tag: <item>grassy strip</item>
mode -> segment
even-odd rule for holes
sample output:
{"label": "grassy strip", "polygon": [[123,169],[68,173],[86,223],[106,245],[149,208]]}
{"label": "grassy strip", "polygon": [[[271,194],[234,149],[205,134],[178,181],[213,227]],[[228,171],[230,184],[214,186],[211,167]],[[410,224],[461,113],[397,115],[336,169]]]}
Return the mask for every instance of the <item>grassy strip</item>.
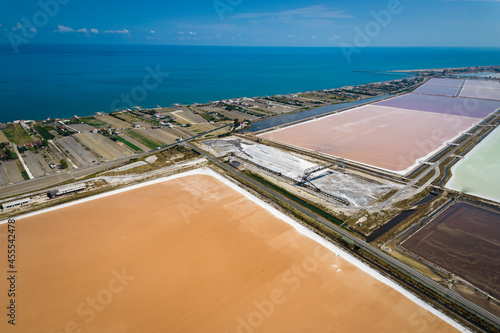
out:
{"label": "grassy strip", "polygon": [[380,202],[384,202],[386,201],[394,195],[399,190],[395,189],[392,189],[378,200]]}
{"label": "grassy strip", "polygon": [[141,149],[130,142],[119,136],[115,136],[114,138],[115,138],[119,141],[123,143],[129,147],[136,151],[142,151],[142,149]]}
{"label": "grassy strip", "polygon": [[80,121],[91,126],[98,128],[107,126],[107,123],[104,122],[94,117],[85,117],[83,118],[79,118]]}
{"label": "grassy strip", "polygon": [[36,130],[44,139],[49,140],[54,139],[54,135],[50,133],[48,129],[45,127],[39,125],[35,125],[35,128]]}
{"label": "grassy strip", "polygon": [[202,111],[198,112],[199,115],[204,118],[207,122],[214,121],[215,121],[215,118],[207,113],[205,112],[200,112]]}
{"label": "grassy strip", "polygon": [[434,170],[432,170],[426,174],[423,178],[418,181],[416,185],[419,187],[423,185],[436,174],[436,171]]}
{"label": "grassy strip", "polygon": [[268,181],[259,175],[248,171],[243,171],[245,174],[261,183],[262,184],[276,191],[303,206],[333,223],[340,226],[344,222],[325,212],[317,207],[311,203],[298,197],[284,189]]}
{"label": "grassy strip", "polygon": [[157,140],[148,138],[137,132],[132,130],[127,131],[127,133],[133,138],[137,140],[147,146],[148,148],[153,149],[164,146],[165,144]]}
{"label": "grassy strip", "polygon": [[12,128],[6,129],[5,128],[4,133],[9,140],[11,142],[17,145],[23,145],[27,143],[30,143],[34,141],[21,125],[17,124],[15,124]]}

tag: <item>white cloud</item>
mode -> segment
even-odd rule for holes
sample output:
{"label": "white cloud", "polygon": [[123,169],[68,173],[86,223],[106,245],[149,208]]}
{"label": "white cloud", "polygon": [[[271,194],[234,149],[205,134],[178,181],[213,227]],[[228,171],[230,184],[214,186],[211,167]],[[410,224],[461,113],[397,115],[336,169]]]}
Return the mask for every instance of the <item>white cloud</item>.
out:
{"label": "white cloud", "polygon": [[17,23],[13,28],[12,26],[12,31],[23,29],[23,25],[19,23]]}
{"label": "white cloud", "polygon": [[310,37],[313,39],[318,39],[318,37],[314,35]]}
{"label": "white cloud", "polygon": [[95,34],[99,34],[99,30],[94,28],[90,29],[86,28],[73,29],[73,28],[61,25],[58,25],[56,30],[52,31],[55,33],[79,33],[83,34],[87,37],[90,37],[90,33]]}
{"label": "white cloud", "polygon": [[65,33],[72,32],[76,31],[72,28],[60,25],[58,25],[57,28],[57,30],[53,31],[59,33]]}
{"label": "white cloud", "polygon": [[298,17],[303,18],[317,19],[322,18],[322,19],[333,18],[351,18],[352,16],[346,14],[342,11],[334,10],[330,9],[323,5],[314,5],[316,6],[305,7],[296,9],[277,12],[248,13],[241,14],[233,16],[233,18],[245,18],[252,19],[265,17],[292,18]]}
{"label": "white cloud", "polygon": [[123,30],[108,30],[104,31],[104,33],[109,34],[118,34],[129,35],[130,37],[130,31],[126,29],[121,29]]}
{"label": "white cloud", "polygon": [[189,34],[191,35],[195,35],[198,33],[194,32],[191,32],[190,30]]}
{"label": "white cloud", "polygon": [[77,30],[76,31],[76,32],[85,34],[86,37],[90,37],[90,36],[89,32],[87,28],[81,28]]}
{"label": "white cloud", "polygon": [[179,31],[178,34],[184,35],[186,33],[184,32]]}
{"label": "white cloud", "polygon": [[151,34],[155,34],[156,32],[153,30],[150,31]]}
{"label": "white cloud", "polygon": [[289,38],[295,38],[295,36],[293,35],[287,34],[286,37]]}

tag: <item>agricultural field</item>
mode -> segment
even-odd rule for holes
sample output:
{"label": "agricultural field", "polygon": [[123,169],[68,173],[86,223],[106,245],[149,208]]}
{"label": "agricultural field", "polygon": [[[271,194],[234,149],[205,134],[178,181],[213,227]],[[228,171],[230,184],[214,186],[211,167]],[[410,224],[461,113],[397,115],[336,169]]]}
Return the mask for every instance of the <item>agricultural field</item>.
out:
{"label": "agricultural field", "polygon": [[69,155],[69,157],[78,167],[87,166],[97,162],[98,158],[92,154],[89,150],[86,149],[78,142],[72,137],[64,137],[55,140],[55,141],[61,149],[64,152]]}
{"label": "agricultural field", "polygon": [[26,132],[26,130],[19,124],[15,124],[8,128],[4,130],[3,131],[3,132],[10,142],[11,142],[17,145],[22,145],[36,141]]}
{"label": "agricultural field", "polygon": [[165,145],[174,143],[177,138],[173,135],[167,132],[162,129],[136,129],[135,131],[139,132],[140,133],[146,137],[149,137],[154,139],[163,144],[160,146],[165,146]]}
{"label": "agricultural field", "polygon": [[104,159],[109,160],[128,156],[132,155],[131,151],[122,146],[106,137],[100,134],[88,133],[80,133],[73,136],[78,139],[85,145],[94,151]]}
{"label": "agricultural field", "polygon": [[134,130],[129,130],[125,131],[126,134],[140,143],[146,146],[151,150],[165,145],[164,143],[154,138],[145,135],[136,129]]}
{"label": "agricultural field", "polygon": [[3,132],[4,131],[0,131],[0,143],[9,142],[8,139]]}
{"label": "agricultural field", "polygon": [[104,121],[95,117],[83,117],[78,119],[80,120],[80,121],[86,124],[95,128],[100,128],[107,127],[107,123]]}
{"label": "agricultural field", "polygon": [[112,116],[108,115],[99,115],[101,116],[97,116],[97,119],[106,123],[112,127],[113,128],[129,128],[133,125],[131,123],[124,121]]}
{"label": "agricultural field", "polygon": [[233,111],[229,111],[216,107],[203,107],[199,109],[209,112],[217,112],[230,119],[239,119],[240,121],[247,120],[252,120],[256,118],[256,116],[234,110]]}

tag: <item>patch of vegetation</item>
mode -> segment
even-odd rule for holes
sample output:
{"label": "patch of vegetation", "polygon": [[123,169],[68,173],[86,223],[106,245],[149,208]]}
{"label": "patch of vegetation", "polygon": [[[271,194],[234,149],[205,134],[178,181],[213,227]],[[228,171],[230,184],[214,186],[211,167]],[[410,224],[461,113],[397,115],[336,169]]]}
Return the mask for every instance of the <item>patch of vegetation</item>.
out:
{"label": "patch of vegetation", "polygon": [[145,137],[145,136],[133,130],[128,130],[127,133],[133,138],[137,140],[151,149],[156,149],[156,148],[164,146],[165,144],[159,141],[152,138]]}
{"label": "patch of vegetation", "polygon": [[68,163],[66,159],[62,159],[60,162],[61,168],[64,169],[68,168]]}
{"label": "patch of vegetation", "polygon": [[270,182],[259,175],[255,173],[246,170],[242,172],[266,186],[270,188],[296,202],[333,223],[338,225],[342,225],[343,221],[342,221],[320,209],[310,202],[300,198],[289,192],[283,188],[275,184]]}
{"label": "patch of vegetation", "polygon": [[397,189],[393,189],[391,190],[379,199],[380,202],[384,202],[393,196],[398,190]]}
{"label": "patch of vegetation", "polygon": [[51,128],[44,127],[39,125],[35,125],[35,128],[40,135],[46,140],[50,140],[55,138],[54,135],[49,132]]}
{"label": "patch of vegetation", "polygon": [[416,185],[420,187],[421,186],[423,185],[436,174],[436,171],[434,170],[432,170],[426,174],[423,178],[418,181]]}
{"label": "patch of vegetation", "polygon": [[136,151],[142,151],[141,149],[130,142],[119,136],[115,136],[111,139],[115,139],[123,143]]}
{"label": "patch of vegetation", "polygon": [[86,117],[80,118],[80,121],[91,126],[98,128],[107,126],[107,123],[104,122],[92,116],[93,117]]}
{"label": "patch of vegetation", "polygon": [[57,132],[59,135],[64,136],[69,136],[71,134],[68,130],[64,130],[57,126],[54,127],[54,128]]}
{"label": "patch of vegetation", "polygon": [[215,121],[215,118],[212,116],[205,112],[199,112],[198,114],[202,117],[208,122]]}
{"label": "patch of vegetation", "polygon": [[11,150],[10,147],[6,146],[4,150],[4,153],[7,158],[8,159],[12,160],[16,160],[18,158],[16,153]]}
{"label": "patch of vegetation", "polygon": [[4,130],[4,133],[6,137],[7,137],[9,141],[17,145],[22,145],[33,142],[34,141],[31,137],[24,129],[20,124],[15,124],[9,128]]}

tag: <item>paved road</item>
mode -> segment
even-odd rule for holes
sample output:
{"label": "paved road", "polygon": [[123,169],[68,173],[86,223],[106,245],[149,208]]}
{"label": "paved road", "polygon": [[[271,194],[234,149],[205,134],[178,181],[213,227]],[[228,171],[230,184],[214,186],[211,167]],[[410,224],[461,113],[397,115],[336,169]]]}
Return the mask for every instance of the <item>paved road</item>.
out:
{"label": "paved road", "polygon": [[385,261],[397,267],[402,271],[414,277],[420,281],[452,299],[493,322],[500,326],[500,318],[492,314],[453,291],[440,285],[423,274],[363,241],[355,237],[346,231],[315,213],[309,210],[277,192],[274,191],[244,174],[209,155],[200,149],[188,143],[183,143],[187,146],[197,151],[210,161],[214,163],[226,171],[239,177],[250,183],[264,193],[266,193],[291,206],[308,216],[318,221],[332,229],[337,233],[350,240],[359,247],[369,251]]}

